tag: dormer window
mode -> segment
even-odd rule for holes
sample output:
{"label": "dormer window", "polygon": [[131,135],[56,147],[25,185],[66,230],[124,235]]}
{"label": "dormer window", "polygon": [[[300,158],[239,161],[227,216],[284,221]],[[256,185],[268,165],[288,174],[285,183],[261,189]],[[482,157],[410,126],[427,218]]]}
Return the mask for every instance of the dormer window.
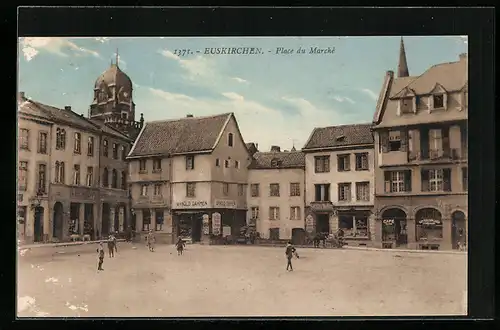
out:
{"label": "dormer window", "polygon": [[229,147],[233,147],[233,133],[229,133],[228,136],[228,145]]}
{"label": "dormer window", "polygon": [[277,167],[281,166],[282,162],[281,160],[274,158],[276,159],[272,159],[271,163],[271,167]]}
{"label": "dormer window", "polygon": [[344,135],[339,135],[341,136],[336,137],[336,141],[339,142],[345,142],[346,138]]}
{"label": "dormer window", "polygon": [[411,97],[406,97],[408,98],[402,98],[400,101],[400,112],[408,114],[409,113],[414,113],[413,100]]}
{"label": "dormer window", "polygon": [[433,95],[433,108],[436,109],[444,108],[444,94],[439,94],[441,95]]}

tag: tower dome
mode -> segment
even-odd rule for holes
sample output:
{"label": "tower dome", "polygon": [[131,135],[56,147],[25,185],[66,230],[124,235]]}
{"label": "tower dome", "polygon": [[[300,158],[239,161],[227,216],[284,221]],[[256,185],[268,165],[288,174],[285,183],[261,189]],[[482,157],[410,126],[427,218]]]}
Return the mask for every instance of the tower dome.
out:
{"label": "tower dome", "polygon": [[98,77],[95,83],[95,89],[99,89],[103,84],[107,87],[116,86],[118,89],[122,87],[129,92],[133,91],[132,90],[132,82],[128,75],[122,71],[119,67],[117,63],[113,64],[113,62],[110,67]]}

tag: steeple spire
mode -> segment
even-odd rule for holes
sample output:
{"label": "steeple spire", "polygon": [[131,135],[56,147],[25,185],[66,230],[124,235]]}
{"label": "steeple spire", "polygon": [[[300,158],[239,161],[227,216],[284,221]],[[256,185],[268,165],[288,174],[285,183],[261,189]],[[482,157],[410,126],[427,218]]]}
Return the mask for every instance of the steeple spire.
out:
{"label": "steeple spire", "polygon": [[400,46],[399,59],[397,75],[399,77],[407,77],[409,76],[409,72],[406,57],[405,49],[404,44],[403,37],[401,37]]}

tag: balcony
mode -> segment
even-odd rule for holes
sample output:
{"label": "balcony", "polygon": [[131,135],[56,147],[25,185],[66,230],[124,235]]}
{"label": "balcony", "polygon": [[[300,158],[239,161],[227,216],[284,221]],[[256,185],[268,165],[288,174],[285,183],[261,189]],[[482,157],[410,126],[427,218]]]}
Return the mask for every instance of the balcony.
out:
{"label": "balcony", "polygon": [[427,152],[421,152],[423,151],[415,152],[408,152],[408,159],[410,163],[424,163],[441,162],[462,161],[466,161],[468,156],[467,149],[457,148],[453,148],[449,149],[432,149]]}
{"label": "balcony", "polygon": [[333,210],[333,205],[331,201],[312,201],[310,204],[311,210],[315,212],[332,212]]}

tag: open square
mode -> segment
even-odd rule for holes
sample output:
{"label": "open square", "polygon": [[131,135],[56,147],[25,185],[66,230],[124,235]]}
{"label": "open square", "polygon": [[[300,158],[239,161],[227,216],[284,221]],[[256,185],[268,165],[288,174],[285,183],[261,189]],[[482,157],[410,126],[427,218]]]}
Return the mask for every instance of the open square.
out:
{"label": "open square", "polygon": [[339,250],[321,249],[298,249],[301,258],[293,260],[294,272],[287,272],[284,248],[241,246],[216,246],[188,245],[184,255],[178,257],[173,245],[159,245],[155,252],[151,252],[142,244],[121,243],[114,259],[106,256],[102,272],[97,271],[96,244],[67,247],[31,249],[18,258],[18,317],[25,317],[144,317],[261,316],[336,316],[465,315],[467,311],[467,255],[430,252],[413,253],[409,252],[343,249]]}

